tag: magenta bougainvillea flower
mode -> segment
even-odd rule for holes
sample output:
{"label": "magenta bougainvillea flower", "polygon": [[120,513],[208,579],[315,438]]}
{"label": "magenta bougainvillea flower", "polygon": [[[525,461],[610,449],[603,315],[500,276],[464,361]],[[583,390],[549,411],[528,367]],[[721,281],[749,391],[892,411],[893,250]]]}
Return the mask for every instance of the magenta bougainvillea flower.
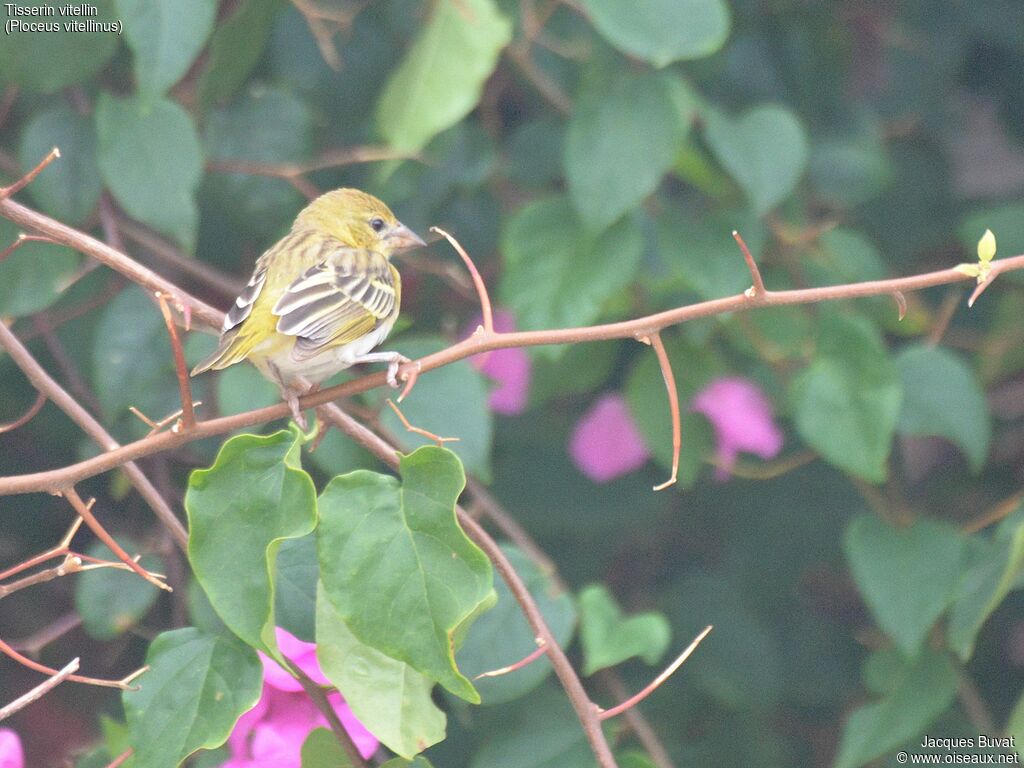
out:
{"label": "magenta bougainvillea flower", "polygon": [[573,462],[584,474],[597,483],[605,483],[638,469],[646,463],[651,454],[642,438],[623,397],[615,392],[600,397],[574,427],[569,443],[569,453]]}
{"label": "magenta bougainvillea flower", "polygon": [[[241,717],[229,737],[230,759],[222,768],[300,768],[301,746],[311,731],[318,727],[328,727],[326,719],[304,692],[296,681],[269,658],[260,653],[264,668],[264,683],[262,695],[256,706]],[[281,652],[318,683],[327,684],[315,656],[315,645],[301,641],[279,628],[275,631]],[[378,748],[378,740],[359,723],[340,694],[334,693],[327,698],[364,759],[370,757]]]}
{"label": "magenta bougainvillea flower", "polygon": [[695,397],[691,410],[703,413],[711,423],[715,432],[717,445],[716,454],[720,464],[715,476],[720,480],[726,479],[740,451],[752,453],[764,459],[771,459],[782,449],[783,433],[774,420],[771,403],[756,383],[748,379],[737,377],[725,377],[714,380]]}
{"label": "magenta bougainvillea flower", "polygon": [[[525,349],[518,348],[496,350],[471,358],[472,365],[498,385],[491,391],[488,402],[491,411],[504,415],[515,415],[524,411],[527,406],[531,371],[531,362]],[[499,332],[510,332],[516,329],[515,317],[510,311],[498,309],[494,313],[494,329]],[[473,324],[470,332],[475,331],[481,320]]]}
{"label": "magenta bougainvillea flower", "polygon": [[24,754],[20,738],[16,732],[7,728],[0,728],[0,768],[24,768]]}

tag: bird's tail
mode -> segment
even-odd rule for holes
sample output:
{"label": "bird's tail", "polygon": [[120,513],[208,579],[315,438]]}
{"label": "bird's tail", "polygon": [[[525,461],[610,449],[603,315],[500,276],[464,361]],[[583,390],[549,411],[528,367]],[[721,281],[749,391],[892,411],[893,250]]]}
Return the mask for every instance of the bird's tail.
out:
{"label": "bird's tail", "polygon": [[219,370],[230,366],[245,359],[255,346],[255,340],[251,334],[240,335],[236,329],[221,336],[216,350],[193,368],[190,375],[194,376],[209,370]]}

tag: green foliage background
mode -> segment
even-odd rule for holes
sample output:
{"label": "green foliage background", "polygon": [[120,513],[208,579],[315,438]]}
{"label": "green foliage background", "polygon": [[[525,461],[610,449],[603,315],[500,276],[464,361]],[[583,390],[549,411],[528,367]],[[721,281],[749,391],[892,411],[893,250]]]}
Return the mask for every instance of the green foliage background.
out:
{"label": "green foliage background", "polygon": [[[443,225],[471,251],[501,305],[514,311],[521,329],[539,329],[629,318],[744,290],[750,280],[729,232],[740,229],[775,289],[908,275],[971,260],[984,228],[995,231],[1001,256],[1024,252],[1024,113],[1021,109],[1024,9],[1012,0],[952,4],[717,0],[577,0],[571,3],[500,0],[385,0],[321,5],[344,18],[328,44],[339,68],[330,67],[307,18],[284,0],[105,0],[100,18],[122,20],[125,33],[20,33],[0,39],[0,168],[12,180],[58,144],[63,155],[18,198],[63,221],[101,235],[100,196],[201,263],[244,280],[253,259],[285,230],[306,199],[288,180],[238,171],[238,164],[308,164],[336,150],[374,144],[409,158],[325,168],[305,176],[319,189],[358,185],[383,197],[414,230]],[[615,663],[630,689],[639,688],[706,623],[716,629],[685,667],[642,707],[678,765],[858,767],[929,735],[1013,734],[1024,743],[1023,515],[1014,501],[1023,481],[1021,282],[1008,274],[967,312],[965,285],[913,295],[902,323],[889,299],[768,310],[689,323],[664,334],[684,402],[718,375],[752,377],[769,394],[786,434],[784,458],[809,452],[810,462],[767,479],[713,480],[713,434],[701,415],[685,416],[682,480],[674,490],[651,493],[668,472],[669,438],[663,385],[650,349],[628,341],[533,351],[531,405],[520,417],[496,417],[486,410],[486,380],[466,362],[423,377],[405,409],[414,424],[462,437],[453,450],[553,557],[572,600],[518,552],[512,553],[581,671]],[[83,274],[81,257],[57,246],[29,244],[0,263],[0,317],[121,441],[146,434],[128,406],[158,417],[177,408],[170,351],[160,316],[142,292],[103,268]],[[83,622],[41,653],[54,667],[79,654],[89,674],[118,676],[141,663],[156,633],[189,625],[220,631],[197,589],[156,597],[131,576],[57,580],[0,602],[0,635],[24,638],[76,608]],[[481,707],[440,695],[449,737],[426,753],[434,765],[455,768],[590,766],[594,762],[562,694],[540,664],[502,680],[480,682]],[[50,765],[104,740],[114,752],[118,731],[96,713],[123,720],[120,699],[105,690],[65,686],[14,718],[34,765]],[[596,395],[622,392],[655,457],[642,471],[600,487],[579,474],[567,456],[568,433]],[[448,344],[475,321],[475,300],[415,264],[405,264],[404,324],[392,346],[414,357]],[[0,473],[17,474],[68,464],[97,450],[50,404],[28,426],[0,437]],[[117,472],[84,484],[110,528],[159,556],[172,580],[186,584],[186,565]],[[64,501],[34,495],[0,498],[2,563],[13,563],[57,541],[70,518]],[[499,583],[498,604],[470,630],[457,659],[467,676],[512,662],[528,653],[532,639]],[[242,411],[274,400],[273,389],[247,368],[197,382],[205,413]],[[145,463],[179,509],[190,469],[211,464],[219,446],[209,440]],[[335,433],[303,459],[319,491],[333,475],[380,466]],[[279,622],[311,640],[316,572],[279,584]],[[130,253],[220,307],[231,298],[128,237]],[[35,395],[11,361],[0,355],[0,421],[17,417]],[[159,642],[227,655],[238,642],[181,628]],[[7,701],[38,681],[34,674],[0,661],[0,699]],[[312,549],[289,541],[279,552],[280,571],[312,561]],[[615,724],[623,766],[649,765]],[[596,701],[614,703],[600,671],[586,682]],[[997,508],[1010,514],[977,532],[971,523]],[[186,352],[198,359],[212,339],[192,333]],[[937,347],[928,336],[949,310],[953,319]],[[431,262],[455,262],[446,245],[429,250]],[[413,447],[385,408],[382,424]],[[0,220],[0,245],[18,233]]]}

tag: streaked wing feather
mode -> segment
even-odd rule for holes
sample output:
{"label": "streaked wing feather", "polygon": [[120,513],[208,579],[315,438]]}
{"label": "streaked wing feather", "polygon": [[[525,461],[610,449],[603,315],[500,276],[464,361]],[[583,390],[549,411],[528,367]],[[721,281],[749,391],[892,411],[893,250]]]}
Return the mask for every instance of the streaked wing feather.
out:
{"label": "streaked wing feather", "polygon": [[381,257],[364,252],[351,252],[347,257],[321,262],[308,269],[293,282],[274,306],[272,312],[278,316],[277,331],[297,338],[292,354],[296,361],[311,358],[327,347],[349,343],[372,331],[394,312],[397,299],[392,272],[389,264]]}
{"label": "streaked wing feather", "polygon": [[222,333],[238,326],[247,319],[266,281],[267,271],[267,262],[261,259],[257,264],[252,276],[227,313],[222,326]]}

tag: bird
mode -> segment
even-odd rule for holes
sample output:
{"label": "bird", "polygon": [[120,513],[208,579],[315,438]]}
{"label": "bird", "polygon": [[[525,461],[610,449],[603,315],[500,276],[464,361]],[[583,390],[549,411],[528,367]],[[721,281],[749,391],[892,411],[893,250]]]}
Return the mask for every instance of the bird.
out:
{"label": "bird", "polygon": [[383,201],[359,189],[341,188],[318,196],[299,213],[290,231],[257,259],[252,275],[224,318],[217,349],[190,372],[193,376],[248,360],[267,378],[277,384],[296,422],[304,428],[306,423],[298,402],[299,392],[307,390],[300,378],[312,383],[313,389],[336,373],[358,363],[387,362],[387,383],[396,388],[398,367],[409,359],[394,351],[372,351],[387,338],[400,312],[402,278],[390,259],[394,254],[426,245],[424,241],[398,219]]}

